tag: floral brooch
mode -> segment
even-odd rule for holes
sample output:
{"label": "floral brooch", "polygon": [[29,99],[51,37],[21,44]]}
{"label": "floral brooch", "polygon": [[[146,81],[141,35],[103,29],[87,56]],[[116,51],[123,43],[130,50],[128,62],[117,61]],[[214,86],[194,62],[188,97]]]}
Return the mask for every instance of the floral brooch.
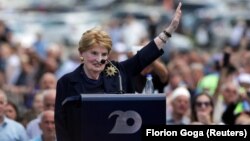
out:
{"label": "floral brooch", "polygon": [[112,66],[108,66],[105,70],[107,76],[115,76],[115,75],[117,72],[116,68]]}

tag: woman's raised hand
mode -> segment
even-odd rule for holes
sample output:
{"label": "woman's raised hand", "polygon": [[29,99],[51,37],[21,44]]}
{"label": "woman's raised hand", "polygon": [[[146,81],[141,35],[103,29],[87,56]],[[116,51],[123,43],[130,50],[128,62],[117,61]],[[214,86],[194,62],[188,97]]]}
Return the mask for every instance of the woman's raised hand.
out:
{"label": "woman's raised hand", "polygon": [[173,18],[170,24],[165,30],[166,31],[171,34],[176,30],[179,24],[182,13],[181,10],[182,3],[180,2],[179,1],[178,7],[177,7]]}

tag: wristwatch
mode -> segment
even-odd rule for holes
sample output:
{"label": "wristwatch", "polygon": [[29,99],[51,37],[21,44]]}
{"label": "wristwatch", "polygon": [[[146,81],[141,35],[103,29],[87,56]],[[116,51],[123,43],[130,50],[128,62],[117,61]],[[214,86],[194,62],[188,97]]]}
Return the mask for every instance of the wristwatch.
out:
{"label": "wristwatch", "polygon": [[173,37],[172,36],[170,33],[165,30],[163,30],[163,33],[169,38]]}

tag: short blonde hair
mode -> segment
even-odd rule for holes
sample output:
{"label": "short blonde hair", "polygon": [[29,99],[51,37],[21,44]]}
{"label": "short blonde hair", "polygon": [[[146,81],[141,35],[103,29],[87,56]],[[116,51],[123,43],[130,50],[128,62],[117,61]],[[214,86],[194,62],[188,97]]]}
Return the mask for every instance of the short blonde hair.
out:
{"label": "short blonde hair", "polygon": [[78,51],[81,53],[86,51],[92,47],[96,45],[98,45],[105,48],[110,52],[112,47],[112,41],[110,37],[107,32],[102,29],[103,28],[97,27],[95,27],[83,33],[81,38],[79,42],[79,46]]}

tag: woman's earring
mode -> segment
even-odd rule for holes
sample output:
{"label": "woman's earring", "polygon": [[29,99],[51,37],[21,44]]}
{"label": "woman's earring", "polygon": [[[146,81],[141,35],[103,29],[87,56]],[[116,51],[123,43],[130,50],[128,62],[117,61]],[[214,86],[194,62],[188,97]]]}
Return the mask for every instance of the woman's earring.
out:
{"label": "woman's earring", "polygon": [[80,61],[83,63],[84,62],[84,58],[82,57],[80,57]]}

